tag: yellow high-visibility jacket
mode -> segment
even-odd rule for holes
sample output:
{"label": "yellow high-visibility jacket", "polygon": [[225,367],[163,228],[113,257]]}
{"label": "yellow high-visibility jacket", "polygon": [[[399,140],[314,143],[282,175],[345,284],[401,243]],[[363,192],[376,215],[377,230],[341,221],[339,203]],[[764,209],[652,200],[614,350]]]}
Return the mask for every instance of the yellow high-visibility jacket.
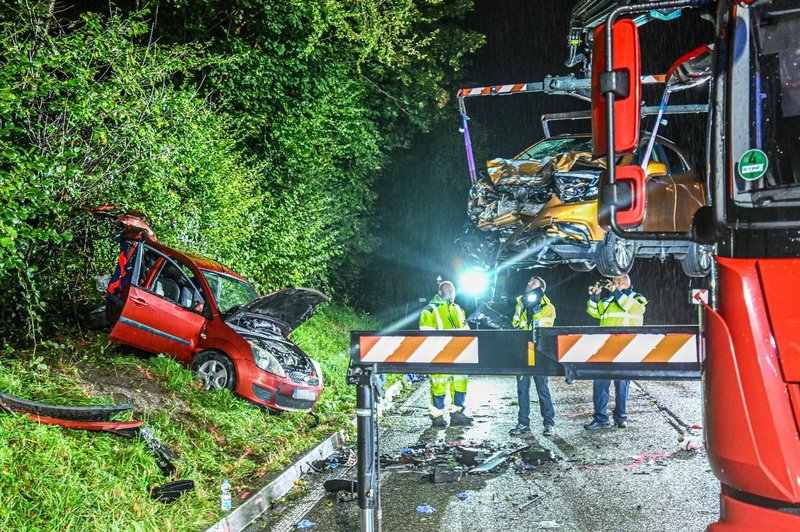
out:
{"label": "yellow high-visibility jacket", "polygon": [[528,320],[528,315],[522,301],[523,295],[516,297],[516,308],[515,313],[512,319],[512,325],[516,328],[527,330],[531,330],[535,322],[540,327],[552,327],[556,318],[556,310],[554,306],[546,295],[542,297],[542,302],[539,310],[533,316],[531,320]]}
{"label": "yellow high-visibility jacket", "polygon": [[587,304],[587,312],[590,316],[600,319],[600,326],[643,326],[643,317],[648,300],[642,295],[630,288],[622,291],[616,290],[603,299],[590,298]]}
{"label": "yellow high-visibility jacket", "polygon": [[438,330],[461,329],[470,329],[465,321],[466,317],[465,313],[459,305],[445,301],[437,294],[424,309],[421,314],[419,321],[419,326],[420,330]]}

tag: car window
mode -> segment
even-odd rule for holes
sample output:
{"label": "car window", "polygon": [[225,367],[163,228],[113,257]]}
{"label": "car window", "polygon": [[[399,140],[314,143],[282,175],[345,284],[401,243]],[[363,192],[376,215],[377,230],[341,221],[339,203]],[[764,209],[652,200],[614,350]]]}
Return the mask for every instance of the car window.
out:
{"label": "car window", "polygon": [[579,151],[592,152],[592,141],[591,137],[572,137],[568,138],[556,138],[544,140],[528,148],[517,156],[516,159],[527,160],[541,160],[548,157],[555,157],[562,154],[574,151]]}
{"label": "car window", "polygon": [[163,264],[164,260],[163,256],[155,250],[148,246],[144,246],[141,257],[141,262],[138,271],[138,276],[134,283],[135,285],[146,288],[148,287],[148,280],[152,278],[152,274]]}
{"label": "car window", "polygon": [[215,272],[205,270],[201,270],[208,283],[211,288],[213,296],[217,303],[220,313],[224,315],[233,308],[242,306],[258,298],[257,294],[251,285],[241,280]]}
{"label": "car window", "polygon": [[668,146],[662,145],[665,160],[671,175],[681,175],[691,171],[688,165],[681,155],[675,150]]}
{"label": "car window", "polygon": [[[199,310],[205,298],[202,289],[202,285],[198,283],[196,277],[188,267],[173,258],[168,258],[163,254],[149,246],[145,246],[141,258],[141,265],[139,269],[139,275],[137,284],[155,295],[188,309]],[[154,278],[152,273],[157,271]]]}
{"label": "car window", "polygon": [[[648,138],[641,141],[637,149],[632,156],[630,164],[633,165],[641,165],[641,157],[643,157],[647,149],[649,138]],[[661,150],[661,145],[657,140],[654,144],[652,151],[650,155],[649,162],[656,162],[660,163],[664,162]]]}

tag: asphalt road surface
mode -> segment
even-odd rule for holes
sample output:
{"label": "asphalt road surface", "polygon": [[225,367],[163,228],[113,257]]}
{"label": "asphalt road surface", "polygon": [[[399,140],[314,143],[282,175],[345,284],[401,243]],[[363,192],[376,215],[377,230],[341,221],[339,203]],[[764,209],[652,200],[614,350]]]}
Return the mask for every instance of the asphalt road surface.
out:
{"label": "asphalt road surface", "polygon": [[[520,472],[512,462],[496,473],[464,476],[455,483],[435,484],[420,471],[386,471],[382,473],[382,530],[387,532],[420,531],[484,532],[513,530],[626,531],[700,531],[717,518],[719,485],[710,471],[704,450],[680,450],[678,438],[684,433],[702,436],[702,430],[690,428],[702,424],[700,382],[632,381],[628,405],[629,424],[627,429],[585,431],[582,426],[591,420],[592,381],[579,381],[567,386],[562,378],[550,377],[556,412],[556,434],[544,438],[537,403],[532,404],[532,434],[524,438],[508,436],[508,430],[516,424],[516,385],[513,377],[479,377],[470,380],[466,409],[476,419],[473,427],[432,428],[427,416],[428,384],[424,383],[381,420],[381,454],[398,456],[403,449],[421,443],[487,441],[502,445],[512,442],[537,444],[555,452],[558,461],[543,464],[532,471]],[[313,523],[312,531],[360,531],[358,503],[336,501],[321,488],[322,480],[331,477],[355,479],[355,468],[342,467],[322,474],[309,475],[304,486],[276,508],[266,530],[293,531],[304,518]],[[433,514],[418,513],[418,505],[436,508]]]}

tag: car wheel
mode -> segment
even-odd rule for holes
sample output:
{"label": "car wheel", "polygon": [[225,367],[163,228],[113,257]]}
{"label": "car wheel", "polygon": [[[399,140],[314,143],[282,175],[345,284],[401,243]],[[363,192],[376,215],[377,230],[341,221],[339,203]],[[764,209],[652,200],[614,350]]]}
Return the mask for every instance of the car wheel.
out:
{"label": "car wheel", "polygon": [[691,243],[686,254],[680,261],[683,270],[686,275],[692,277],[705,277],[710,273],[713,261],[713,246],[703,245],[695,243]]}
{"label": "car wheel", "polygon": [[618,237],[613,233],[609,231],[597,251],[595,263],[600,274],[607,277],[613,277],[626,274],[631,270],[635,256],[635,241],[622,239]]}
{"label": "car wheel", "polygon": [[236,373],[233,363],[229,357],[221,352],[213,351],[206,351],[198,354],[192,362],[191,369],[201,377],[203,384],[203,388],[207,390],[220,390],[225,389],[234,390],[236,386]]}
{"label": "car wheel", "polygon": [[587,272],[591,271],[595,269],[595,263],[590,261],[588,262],[576,262],[568,263],[569,267],[574,271],[579,272]]}

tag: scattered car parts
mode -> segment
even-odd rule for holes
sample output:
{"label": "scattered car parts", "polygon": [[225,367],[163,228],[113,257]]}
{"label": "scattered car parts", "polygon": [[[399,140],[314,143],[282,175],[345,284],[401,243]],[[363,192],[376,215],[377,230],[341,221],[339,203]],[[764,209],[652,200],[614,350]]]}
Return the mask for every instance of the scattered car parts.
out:
{"label": "scattered car parts", "polygon": [[[103,431],[124,437],[141,439],[152,453],[163,475],[171,477],[177,473],[177,469],[173,462],[178,460],[179,456],[156,438],[150,427],[144,426],[144,421],[115,421],[111,417],[131,411],[135,405],[97,406],[68,406],[52,405],[20,398],[0,392],[0,410],[10,413],[20,413],[37,422],[76,430]],[[171,482],[151,490],[151,497],[164,502],[174,502],[179,496],[195,488],[191,480]]]}

